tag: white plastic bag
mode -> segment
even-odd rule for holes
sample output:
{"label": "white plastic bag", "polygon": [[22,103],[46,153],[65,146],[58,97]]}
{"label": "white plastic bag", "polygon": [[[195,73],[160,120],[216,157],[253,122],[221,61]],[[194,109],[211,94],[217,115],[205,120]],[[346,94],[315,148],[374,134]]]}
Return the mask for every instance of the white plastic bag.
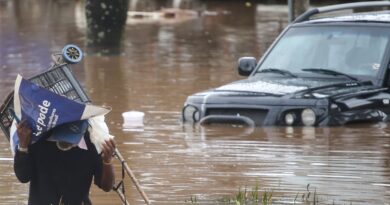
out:
{"label": "white plastic bag", "polygon": [[105,122],[105,116],[103,115],[100,116],[94,117],[89,119],[89,123],[90,125],[88,129],[90,136],[91,141],[95,146],[98,153],[100,154],[102,150],[102,144],[107,140],[114,138],[115,137],[109,134],[109,130],[107,125]]}

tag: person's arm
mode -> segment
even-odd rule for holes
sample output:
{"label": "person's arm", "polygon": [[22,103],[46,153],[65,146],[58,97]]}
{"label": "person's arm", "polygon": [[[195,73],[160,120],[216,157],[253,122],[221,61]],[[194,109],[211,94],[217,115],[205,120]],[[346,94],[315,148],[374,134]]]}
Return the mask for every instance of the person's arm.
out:
{"label": "person's arm", "polygon": [[32,131],[31,130],[28,126],[27,121],[25,120],[21,122],[21,123],[17,125],[17,132],[19,139],[19,143],[16,149],[15,155],[14,158],[14,171],[16,176],[20,182],[25,183],[29,182],[31,178],[32,172],[32,166],[31,155],[29,152],[28,148],[30,144]]}
{"label": "person's arm", "polygon": [[113,187],[115,183],[115,179],[114,168],[112,162],[113,153],[115,152],[115,143],[113,139],[112,139],[105,141],[102,146],[102,164],[103,162],[102,169],[101,184],[101,189],[107,192],[111,190]]}

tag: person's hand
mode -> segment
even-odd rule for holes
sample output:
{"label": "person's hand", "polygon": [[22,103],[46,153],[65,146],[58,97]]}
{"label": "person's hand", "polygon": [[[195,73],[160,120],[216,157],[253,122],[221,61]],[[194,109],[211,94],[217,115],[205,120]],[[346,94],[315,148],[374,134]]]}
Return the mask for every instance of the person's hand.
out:
{"label": "person's hand", "polygon": [[27,122],[27,120],[24,120],[18,124],[17,127],[17,132],[19,139],[19,147],[23,148],[27,148],[31,141],[31,139],[32,131]]}
{"label": "person's hand", "polygon": [[113,139],[108,139],[110,140],[106,140],[102,145],[102,158],[104,163],[109,164],[111,163],[112,158],[115,151],[116,147],[115,143]]}

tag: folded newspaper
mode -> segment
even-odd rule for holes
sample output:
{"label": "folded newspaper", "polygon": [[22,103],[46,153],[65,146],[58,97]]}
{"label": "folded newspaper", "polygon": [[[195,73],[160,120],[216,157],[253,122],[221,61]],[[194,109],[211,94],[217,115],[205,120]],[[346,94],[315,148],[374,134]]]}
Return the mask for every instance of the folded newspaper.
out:
{"label": "folded newspaper", "polygon": [[[14,110],[16,118],[27,121],[32,131],[32,144],[37,141],[46,133],[51,130],[53,131],[48,140],[67,142],[73,144],[81,144],[84,142],[82,139],[87,129],[94,134],[91,138],[91,142],[100,142],[94,143],[100,154],[102,141],[112,136],[108,134],[108,128],[104,121],[104,115],[108,113],[110,109],[90,104],[82,103],[74,101],[50,91],[22,78],[19,74],[15,82],[14,103]],[[16,130],[16,120],[14,120],[11,130],[11,147],[13,154],[19,141]],[[100,128],[105,127],[105,129]],[[99,137],[99,139],[94,138]]]}

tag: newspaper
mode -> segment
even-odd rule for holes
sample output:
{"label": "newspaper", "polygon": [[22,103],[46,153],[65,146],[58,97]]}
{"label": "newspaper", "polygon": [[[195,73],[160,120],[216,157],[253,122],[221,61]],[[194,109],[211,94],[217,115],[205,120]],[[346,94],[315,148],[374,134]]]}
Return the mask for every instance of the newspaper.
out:
{"label": "newspaper", "polygon": [[[46,133],[52,129],[53,133],[48,140],[62,141],[77,145],[81,140],[88,128],[89,123],[89,119],[107,114],[111,110],[104,107],[74,101],[39,86],[25,79],[24,79],[19,74],[15,82],[14,103],[14,107],[15,117],[21,120],[27,120],[28,123],[32,131],[32,143],[34,143],[40,139]],[[19,141],[16,130],[16,120],[14,120],[11,130],[11,147],[13,154]],[[104,121],[99,123],[102,123],[105,125]],[[108,135],[108,130],[106,134]]]}

